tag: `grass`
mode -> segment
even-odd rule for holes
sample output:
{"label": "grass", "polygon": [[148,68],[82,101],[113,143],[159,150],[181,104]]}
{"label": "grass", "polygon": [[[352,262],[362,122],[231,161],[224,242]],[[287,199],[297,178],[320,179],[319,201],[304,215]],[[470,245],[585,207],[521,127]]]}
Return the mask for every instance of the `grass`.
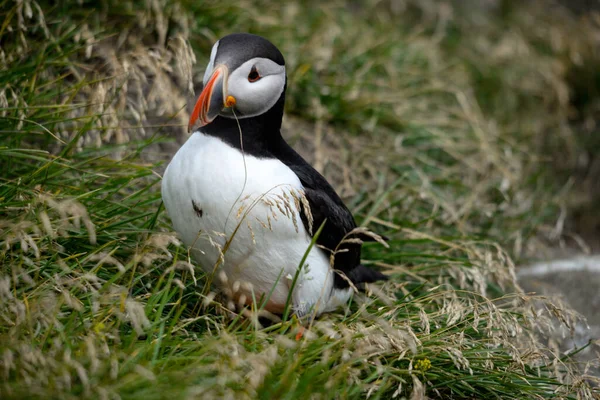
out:
{"label": "grass", "polygon": [[[571,24],[533,6],[507,8],[502,17],[481,11],[490,25],[461,13],[459,6],[407,1],[404,10],[387,1],[361,6],[340,1],[310,8],[266,2],[105,2],[73,8],[66,2],[51,6],[43,2],[3,3],[1,7],[0,142],[0,319],[0,397],[5,398],[359,398],[593,398],[595,379],[576,369],[569,358],[546,346],[541,337],[561,324],[572,330],[578,316],[553,301],[523,294],[515,283],[513,259],[526,257],[562,233],[557,210],[565,204],[564,183],[543,170],[549,156],[568,148],[575,159],[579,148],[576,129],[571,127],[561,85],[569,86],[566,56],[576,44],[553,48],[544,29],[568,29]],[[378,244],[365,244],[364,260],[392,272],[391,281],[355,298],[347,310],[320,317],[299,337],[301,324],[294,318],[261,329],[256,313],[236,314],[223,299],[203,290],[204,277],[175,237],[161,205],[159,185],[166,152],[184,137],[190,82],[199,83],[213,40],[232,30],[257,32],[270,38],[286,54],[289,86],[285,134],[333,181],[362,224],[391,238],[389,250]],[[548,21],[532,30],[518,29],[532,19]],[[527,56],[514,57],[515,48]]]}

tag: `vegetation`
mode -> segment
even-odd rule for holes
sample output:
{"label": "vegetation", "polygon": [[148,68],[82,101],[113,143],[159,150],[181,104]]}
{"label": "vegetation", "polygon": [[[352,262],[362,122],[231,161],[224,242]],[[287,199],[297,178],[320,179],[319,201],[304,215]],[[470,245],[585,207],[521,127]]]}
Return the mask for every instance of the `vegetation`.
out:
{"label": "vegetation", "polygon": [[[202,2],[154,0],[148,1],[55,2],[5,1],[0,7],[0,314],[0,398],[340,398],[571,399],[598,398],[597,379],[574,367],[569,357],[544,344],[542,337],[562,324],[571,330],[578,316],[555,302],[522,294],[515,280],[514,260],[531,257],[567,237],[563,212],[571,204],[570,189],[584,183],[575,167],[581,168],[581,154],[598,145],[587,122],[597,114],[598,92],[581,88],[597,77],[596,22],[539,1],[520,6],[504,0],[477,7],[439,1],[384,1],[275,4],[256,0]],[[173,234],[160,200],[160,175],[172,151],[186,138],[187,106],[198,86],[213,42],[230,31],[248,31],[269,37],[287,57],[288,95],[285,135],[333,182],[363,225],[390,238],[389,250],[376,243],[365,244],[364,260],[393,274],[391,281],[356,296],[348,309],[319,318],[304,329],[293,316],[262,328],[255,309],[239,313],[226,300],[203,288],[204,277]]]}

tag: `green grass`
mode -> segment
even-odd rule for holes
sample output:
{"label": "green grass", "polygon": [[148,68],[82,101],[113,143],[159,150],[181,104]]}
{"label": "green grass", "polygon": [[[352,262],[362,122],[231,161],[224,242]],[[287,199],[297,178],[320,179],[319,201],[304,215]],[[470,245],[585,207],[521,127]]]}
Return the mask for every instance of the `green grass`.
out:
{"label": "green grass", "polygon": [[[541,247],[564,199],[558,183],[543,168],[548,150],[559,152],[566,142],[578,146],[565,135],[556,143],[539,143],[546,129],[555,129],[566,121],[561,103],[539,101],[549,79],[564,83],[563,76],[538,72],[546,60],[562,60],[563,49],[546,50],[536,32],[520,37],[534,48],[524,62],[482,56],[475,38],[466,34],[474,22],[458,13],[441,27],[439,12],[414,2],[400,12],[384,1],[363,6],[369,13],[341,1],[310,8],[256,1],[139,3],[106,1],[74,8],[69,3],[32,5],[31,12],[9,1],[1,5],[0,41],[3,51],[0,78],[0,381],[0,398],[365,398],[424,398],[571,399],[596,397],[591,379],[543,344],[541,337],[561,323],[572,329],[577,316],[557,303],[524,295],[515,284],[513,258],[527,256],[525,249]],[[364,261],[391,271],[392,281],[355,297],[348,309],[318,318],[298,337],[302,325],[294,318],[260,328],[256,312],[235,313],[223,299],[204,289],[204,277],[177,240],[161,204],[159,187],[165,149],[185,132],[189,81],[199,82],[213,39],[233,30],[258,32],[270,38],[286,54],[289,86],[285,135],[306,151],[336,185],[362,224],[389,237],[389,250],[376,243],[364,245]],[[518,34],[502,34],[502,24],[519,24],[520,18],[543,18],[533,9],[525,8],[479,31],[479,37],[497,44]],[[193,70],[188,41],[199,59]],[[531,86],[522,86],[517,76],[528,76]]]}

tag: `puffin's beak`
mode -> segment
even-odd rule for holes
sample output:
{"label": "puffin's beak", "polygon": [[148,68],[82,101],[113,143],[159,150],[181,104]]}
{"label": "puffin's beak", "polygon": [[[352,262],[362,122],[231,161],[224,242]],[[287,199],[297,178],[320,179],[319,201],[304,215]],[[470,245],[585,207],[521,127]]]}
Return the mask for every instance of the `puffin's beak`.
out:
{"label": "puffin's beak", "polygon": [[228,76],[228,68],[224,65],[219,65],[214,69],[212,74],[202,91],[196,103],[190,118],[187,132],[191,132],[193,128],[205,126],[217,117],[221,110],[225,107],[226,87],[225,83]]}

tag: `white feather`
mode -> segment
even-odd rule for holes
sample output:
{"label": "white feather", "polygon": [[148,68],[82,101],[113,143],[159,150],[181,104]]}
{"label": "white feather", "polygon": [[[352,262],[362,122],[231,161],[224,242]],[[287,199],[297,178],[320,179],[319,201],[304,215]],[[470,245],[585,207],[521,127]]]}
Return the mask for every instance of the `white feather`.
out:
{"label": "white feather", "polygon": [[206,68],[205,73],[203,79],[203,85],[205,86],[210,78],[214,68],[214,63],[218,49],[219,44],[218,40],[213,46],[211,52],[209,62]]}
{"label": "white feather", "polygon": [[[196,131],[175,155],[165,173],[162,183],[162,194],[165,206],[175,227],[197,261],[210,275],[222,254],[224,261],[220,268],[226,275],[231,289],[237,280],[240,290],[248,299],[252,299],[252,289],[256,298],[273,290],[268,307],[275,312],[282,312],[297,268],[311,240],[302,223],[294,202],[287,212],[281,197],[301,193],[303,187],[296,174],[278,159],[261,159],[248,155],[244,158],[241,152],[217,138]],[[312,310],[318,314],[333,310],[348,301],[352,289],[333,289],[333,276],[328,257],[315,246],[308,255],[292,296],[294,311],[301,316]],[[192,200],[202,211],[202,217],[193,209]],[[223,249],[230,238],[232,242],[223,255],[219,248]]]}

